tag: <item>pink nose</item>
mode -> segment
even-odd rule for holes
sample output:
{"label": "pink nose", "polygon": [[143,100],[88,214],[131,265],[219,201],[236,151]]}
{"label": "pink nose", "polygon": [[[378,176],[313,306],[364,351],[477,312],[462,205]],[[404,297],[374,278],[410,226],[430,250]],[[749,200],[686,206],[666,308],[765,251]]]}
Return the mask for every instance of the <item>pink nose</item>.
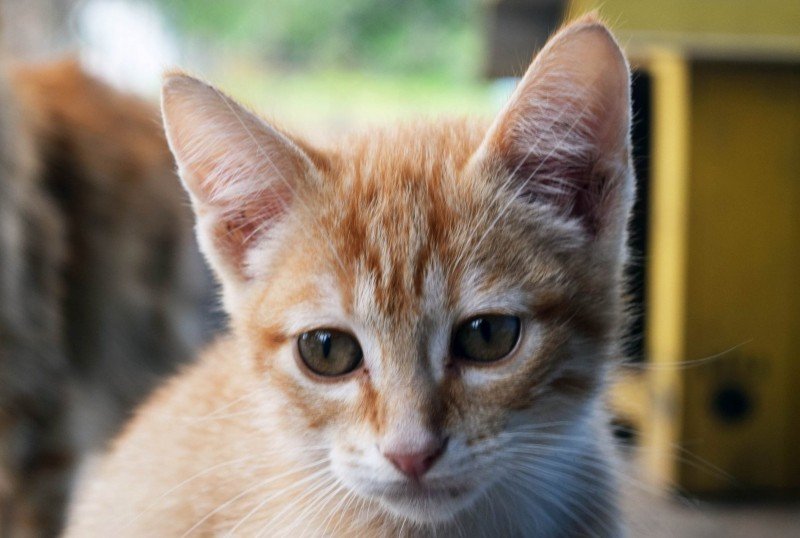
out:
{"label": "pink nose", "polygon": [[417,452],[399,453],[389,452],[383,454],[397,469],[410,478],[417,480],[423,476],[434,464],[446,449],[448,438],[432,444]]}

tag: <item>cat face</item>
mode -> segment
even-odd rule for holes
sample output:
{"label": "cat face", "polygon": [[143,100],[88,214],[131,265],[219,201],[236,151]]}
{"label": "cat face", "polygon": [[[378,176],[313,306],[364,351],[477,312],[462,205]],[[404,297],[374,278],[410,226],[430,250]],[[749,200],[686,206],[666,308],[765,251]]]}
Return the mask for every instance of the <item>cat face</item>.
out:
{"label": "cat face", "polygon": [[632,191],[628,138],[629,104],[627,64],[606,29],[595,22],[564,29],[537,57],[505,109],[489,128],[463,120],[413,124],[352,137],[323,152],[275,129],[212,88],[183,74],[167,77],[163,103],[168,136],[196,211],[200,243],[223,283],[225,304],[245,358],[253,361],[274,406],[269,415],[281,423],[287,451],[320,446],[338,482],[391,513],[419,522],[443,521],[475,503],[484,494],[536,497],[535,486],[560,475],[553,455],[573,452],[590,434],[587,427],[617,335],[625,227]]}

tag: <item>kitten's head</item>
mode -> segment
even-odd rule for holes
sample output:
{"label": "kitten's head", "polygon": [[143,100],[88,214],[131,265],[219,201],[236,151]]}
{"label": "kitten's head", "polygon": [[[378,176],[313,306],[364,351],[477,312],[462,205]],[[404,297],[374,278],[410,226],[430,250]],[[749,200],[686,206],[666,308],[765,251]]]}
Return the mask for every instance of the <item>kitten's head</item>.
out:
{"label": "kitten's head", "polygon": [[162,96],[168,137],[196,211],[200,243],[223,285],[224,300],[243,353],[254,362],[281,417],[287,450],[322,446],[339,481],[394,513],[423,523],[444,520],[475,502],[488,489],[533,477],[552,449],[563,452],[588,435],[582,428],[598,397],[620,324],[620,293],[626,223],[633,192],[629,142],[629,69],[615,41],[601,24],[587,19],[560,32],[535,59],[505,108],[489,129],[465,121],[412,124],[348,139],[333,148],[317,149],[264,122],[213,88],[186,75],[168,75]]}

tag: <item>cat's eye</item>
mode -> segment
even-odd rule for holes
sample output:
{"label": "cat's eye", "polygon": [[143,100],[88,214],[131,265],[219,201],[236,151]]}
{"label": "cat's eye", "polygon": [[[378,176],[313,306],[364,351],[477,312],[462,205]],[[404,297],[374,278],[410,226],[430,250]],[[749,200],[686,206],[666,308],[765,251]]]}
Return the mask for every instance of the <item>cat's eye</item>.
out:
{"label": "cat's eye", "polygon": [[298,340],[298,350],[300,357],[307,368],[315,374],[325,377],[341,376],[350,373],[360,366],[363,356],[359,343],[352,335],[332,329],[318,329],[301,334]]}
{"label": "cat's eye", "polygon": [[488,314],[472,318],[459,325],[454,332],[451,351],[456,358],[464,359],[478,363],[485,363],[497,361],[507,356],[515,347],[519,338],[521,323],[519,317],[507,315]]}

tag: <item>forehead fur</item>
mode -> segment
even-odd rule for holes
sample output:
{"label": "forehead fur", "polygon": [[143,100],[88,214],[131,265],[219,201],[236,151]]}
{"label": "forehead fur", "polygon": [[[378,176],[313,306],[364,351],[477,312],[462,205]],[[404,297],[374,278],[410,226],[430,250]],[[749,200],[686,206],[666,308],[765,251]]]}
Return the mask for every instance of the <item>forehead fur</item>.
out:
{"label": "forehead fur", "polygon": [[480,141],[485,129],[478,122],[452,121],[437,123],[416,123],[351,138],[338,148],[335,164],[326,182],[334,188],[331,197],[332,209],[327,226],[342,258],[353,264],[343,276],[346,289],[356,289],[355,277],[371,281],[375,305],[386,314],[420,314],[409,310],[424,290],[426,278],[434,265],[456,255],[458,222],[469,213],[477,214],[477,207],[468,207],[473,200],[461,172]]}
{"label": "forehead fur", "polygon": [[[454,310],[464,296],[537,286],[540,298],[548,293],[541,285],[556,284],[570,269],[562,258],[576,253],[579,234],[567,223],[518,199],[502,174],[487,168],[470,169],[470,161],[486,132],[486,124],[472,119],[411,123],[352,136],[326,152],[330,158],[320,168],[321,179],[312,190],[299,193],[288,228],[274,234],[279,252],[271,253],[292,281],[290,288],[297,287],[307,274],[317,287],[319,271],[331,272],[336,290],[315,290],[310,293],[341,293],[343,306],[348,314],[365,314],[364,308],[359,309],[359,289],[369,299],[370,315],[386,322],[423,321],[425,302],[434,292],[441,310]],[[286,240],[294,227],[298,241]],[[271,288],[287,287],[286,280]],[[307,289],[295,297],[308,297]]]}
{"label": "forehead fur", "polygon": [[421,120],[352,134],[339,142],[334,151],[341,156],[343,166],[352,170],[359,170],[362,179],[384,183],[375,172],[387,172],[395,176],[400,172],[419,176],[430,176],[431,172],[442,171],[446,167],[461,168],[467,161],[481,142],[488,127],[488,123],[477,119],[451,118],[432,121]]}

